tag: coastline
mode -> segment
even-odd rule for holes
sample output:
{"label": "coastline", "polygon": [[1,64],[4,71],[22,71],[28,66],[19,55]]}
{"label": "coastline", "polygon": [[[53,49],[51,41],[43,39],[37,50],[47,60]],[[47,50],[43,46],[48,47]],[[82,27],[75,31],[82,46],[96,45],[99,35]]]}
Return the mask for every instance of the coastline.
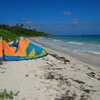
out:
{"label": "coastline", "polygon": [[30,42],[31,42],[42,47],[47,51],[48,51],[48,55],[42,58],[30,60],[17,61],[13,61],[3,62],[3,65],[0,65],[0,81],[1,79],[0,86],[0,91],[4,90],[5,89],[8,91],[12,90],[15,94],[18,90],[19,91],[18,95],[14,97],[14,100],[99,100],[100,98],[100,69],[97,68],[79,61],[78,60],[73,58],[69,55],[63,53],[49,48],[47,48],[41,44],[30,40]]}
{"label": "coastline", "polygon": [[[94,66],[98,68],[100,68],[100,55],[96,55],[87,53],[83,53],[81,52],[82,53],[78,52],[69,51],[68,49],[56,46],[51,46],[45,43],[42,43],[41,41],[41,43],[37,41],[34,40],[34,42],[39,44],[46,48],[52,49],[52,50],[64,53],[65,55],[69,55],[73,58],[78,60],[84,63],[88,64],[92,66]],[[30,38],[31,40],[33,39],[31,38]]]}

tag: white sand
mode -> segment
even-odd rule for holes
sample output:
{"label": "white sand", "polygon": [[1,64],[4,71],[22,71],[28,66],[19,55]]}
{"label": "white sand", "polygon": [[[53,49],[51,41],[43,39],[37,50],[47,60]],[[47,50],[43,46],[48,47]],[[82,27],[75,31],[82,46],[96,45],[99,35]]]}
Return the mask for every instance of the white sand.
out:
{"label": "white sand", "polygon": [[[100,69],[96,69],[95,67],[91,66],[90,66],[75,59],[69,56],[59,52],[51,50],[52,49],[45,48],[51,55],[38,59],[29,60],[19,61],[8,61],[3,63],[3,65],[0,65],[0,91],[2,91],[5,89],[8,91],[13,91],[15,94],[18,90],[19,91],[18,95],[14,97],[14,100],[100,100]],[[70,60],[70,62],[66,62],[66,59]],[[56,56],[56,57],[53,56],[57,55]],[[66,56],[65,57],[65,58],[62,57]]]}

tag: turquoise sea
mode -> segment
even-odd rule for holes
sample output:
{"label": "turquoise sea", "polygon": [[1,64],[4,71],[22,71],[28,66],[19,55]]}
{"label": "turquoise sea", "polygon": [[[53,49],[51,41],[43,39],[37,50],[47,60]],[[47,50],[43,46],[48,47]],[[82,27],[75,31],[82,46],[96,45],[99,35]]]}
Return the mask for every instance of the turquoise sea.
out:
{"label": "turquoise sea", "polygon": [[95,36],[91,35],[93,36],[53,36],[49,38],[45,38],[35,39],[39,42],[42,42],[48,45],[55,47],[57,46],[58,47],[64,48],[64,49],[76,52],[87,53],[91,54],[100,55],[100,36],[94,35]]}
{"label": "turquoise sea", "polygon": [[100,45],[100,35],[95,35],[81,36],[67,36],[61,35],[63,36],[52,36],[51,38],[59,40],[62,40],[68,42],[75,42],[80,43],[93,44]]}

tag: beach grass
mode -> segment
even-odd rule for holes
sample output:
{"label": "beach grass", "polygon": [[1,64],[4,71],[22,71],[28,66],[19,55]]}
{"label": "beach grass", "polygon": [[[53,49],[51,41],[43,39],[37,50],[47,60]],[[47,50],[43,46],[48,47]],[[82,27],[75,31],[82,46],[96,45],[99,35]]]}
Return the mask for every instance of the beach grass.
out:
{"label": "beach grass", "polygon": [[0,60],[0,65],[2,65],[3,64]]}
{"label": "beach grass", "polygon": [[0,92],[0,100],[10,100],[14,99],[14,96],[17,96],[19,92],[19,91],[15,93],[11,91],[8,92],[6,89],[4,91]]}

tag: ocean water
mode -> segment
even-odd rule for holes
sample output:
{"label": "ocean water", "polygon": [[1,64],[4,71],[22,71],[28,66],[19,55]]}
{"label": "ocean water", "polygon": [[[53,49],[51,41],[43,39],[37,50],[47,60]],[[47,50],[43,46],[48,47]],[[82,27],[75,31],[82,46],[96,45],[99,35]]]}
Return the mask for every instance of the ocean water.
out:
{"label": "ocean water", "polygon": [[48,45],[55,47],[59,47],[63,49],[68,50],[75,52],[86,53],[98,55],[100,55],[100,36],[53,36],[49,38],[39,38],[41,39],[35,38],[36,41],[41,42]]}

